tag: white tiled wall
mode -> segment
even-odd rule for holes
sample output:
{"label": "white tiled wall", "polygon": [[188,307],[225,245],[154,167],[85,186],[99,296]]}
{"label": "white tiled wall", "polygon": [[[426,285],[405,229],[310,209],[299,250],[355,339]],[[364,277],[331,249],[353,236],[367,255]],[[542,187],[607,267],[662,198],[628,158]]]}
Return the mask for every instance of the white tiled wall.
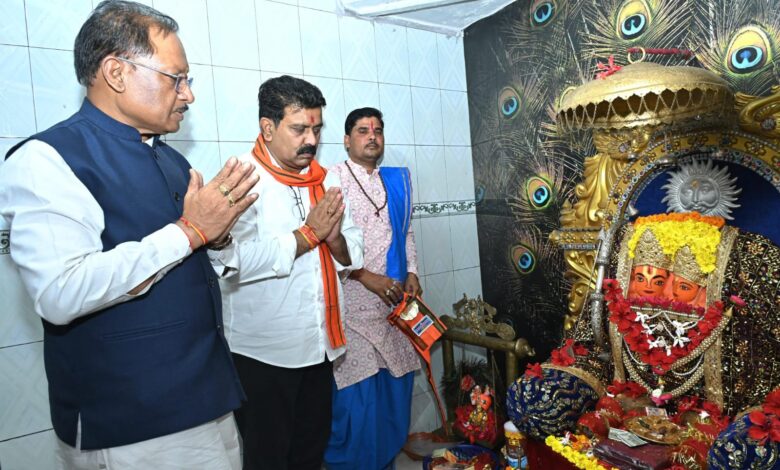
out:
{"label": "white tiled wall", "polygon": [[[344,117],[354,107],[376,106],[385,112],[387,146],[385,164],[409,166],[412,170],[417,210],[413,223],[418,245],[421,278],[427,303],[440,314],[451,313],[451,306],[464,292],[473,296],[482,293],[474,211],[453,209],[451,202],[474,202],[463,46],[461,40],[426,31],[337,16],[335,0],[142,0],[177,19],[181,36],[190,62],[196,99],[180,131],[167,137],[209,179],[229,156],[249,150],[257,132],[257,89],[262,80],[286,73],[305,78],[321,88],[326,98],[325,125],[319,159],[326,165],[345,160],[342,142]],[[0,152],[4,152],[20,140],[69,116],[77,109],[84,95],[72,69],[72,47],[77,31],[98,0],[0,0]],[[0,251],[0,297],[4,306],[0,321],[0,461],[3,470],[53,468],[54,437],[49,420],[46,383],[42,362],[42,329],[8,255]],[[431,430],[439,425],[424,377],[420,375],[416,384],[412,431]],[[434,373],[441,375],[440,352],[434,351]]]}

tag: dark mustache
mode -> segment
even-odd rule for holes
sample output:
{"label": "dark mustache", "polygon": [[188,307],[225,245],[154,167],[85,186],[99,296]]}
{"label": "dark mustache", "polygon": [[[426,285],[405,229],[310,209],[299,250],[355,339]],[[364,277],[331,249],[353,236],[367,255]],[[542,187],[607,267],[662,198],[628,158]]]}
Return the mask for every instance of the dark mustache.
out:
{"label": "dark mustache", "polygon": [[316,146],[310,145],[304,145],[297,150],[297,155],[308,154],[316,155],[316,150],[317,150]]}
{"label": "dark mustache", "polygon": [[181,107],[176,109],[176,112],[184,113],[184,112],[188,111],[189,107],[189,106],[185,104],[185,105]]}

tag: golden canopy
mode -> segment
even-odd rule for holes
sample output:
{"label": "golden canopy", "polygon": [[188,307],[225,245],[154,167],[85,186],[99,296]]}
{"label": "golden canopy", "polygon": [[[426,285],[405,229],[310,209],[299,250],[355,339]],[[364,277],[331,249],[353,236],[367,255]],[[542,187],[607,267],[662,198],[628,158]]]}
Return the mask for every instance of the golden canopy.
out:
{"label": "golden canopy", "polygon": [[711,71],[701,68],[685,66],[665,66],[653,63],[641,62],[628,65],[603,79],[596,79],[578,87],[569,89],[560,97],[557,112],[557,122],[562,132],[590,129],[603,130],[612,130],[677,123],[683,121],[705,124],[717,120],[721,124],[727,124],[722,120],[734,116],[734,95],[726,81]]}

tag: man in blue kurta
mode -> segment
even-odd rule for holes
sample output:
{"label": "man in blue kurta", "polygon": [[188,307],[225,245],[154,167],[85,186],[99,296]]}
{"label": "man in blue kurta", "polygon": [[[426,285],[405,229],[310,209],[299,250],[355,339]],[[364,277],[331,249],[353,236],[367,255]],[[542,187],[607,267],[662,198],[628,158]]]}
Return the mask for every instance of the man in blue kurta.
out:
{"label": "man in blue kurta", "polygon": [[239,406],[243,395],[222,330],[220,291],[207,249],[232,250],[229,228],[257,196],[246,194],[258,178],[232,158],[214,180],[204,185],[201,175],[192,169],[183,156],[160,140],[160,136],[178,130],[188,105],[194,101],[186,56],[176,33],[177,22],[151,8],[133,2],[107,1],[97,6],[78,33],[74,49],[77,78],[88,89],[81,109],[70,118],[12,147],[0,171],[0,213],[10,230],[10,252],[44,327],[44,358],[48,381],[52,423],[58,439],[58,463],[65,468],[240,468],[240,456],[232,410]]}

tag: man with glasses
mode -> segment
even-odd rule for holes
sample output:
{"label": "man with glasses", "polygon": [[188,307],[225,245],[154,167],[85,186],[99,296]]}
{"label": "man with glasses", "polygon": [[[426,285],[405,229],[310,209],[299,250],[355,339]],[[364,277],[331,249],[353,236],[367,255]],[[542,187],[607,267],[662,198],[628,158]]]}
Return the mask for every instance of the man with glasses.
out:
{"label": "man with glasses", "polygon": [[240,161],[252,163],[261,177],[255,188],[261,198],[237,221],[233,234],[239,246],[238,257],[223,262],[232,271],[223,282],[226,334],[248,399],[235,414],[243,442],[245,470],[320,470],[331,422],[332,361],[345,352],[345,338],[340,312],[343,301],[339,272],[362,266],[362,232],[352,221],[349,208],[341,196],[339,179],[334,173],[326,173],[315,159],[322,126],[322,108],[326,102],[319,89],[305,81],[287,75],[265,81],[259,88],[260,133],[252,150],[239,157]]}
{"label": "man with glasses", "polygon": [[258,198],[248,190],[258,181],[250,166],[231,159],[208,185],[180,154],[160,140],[160,136],[178,130],[189,104],[194,101],[186,56],[173,19],[145,5],[124,1],[101,2],[80,29],[74,45],[76,76],[87,89],[82,108],[68,119],[12,147],[0,171],[0,212],[10,228],[10,251],[37,312],[43,319],[45,361],[53,426],[58,439],[58,464],[64,468],[177,468],[240,469],[237,432],[232,413],[244,397],[222,330],[221,298],[215,268],[209,259],[233,249],[229,230],[241,214]]}

